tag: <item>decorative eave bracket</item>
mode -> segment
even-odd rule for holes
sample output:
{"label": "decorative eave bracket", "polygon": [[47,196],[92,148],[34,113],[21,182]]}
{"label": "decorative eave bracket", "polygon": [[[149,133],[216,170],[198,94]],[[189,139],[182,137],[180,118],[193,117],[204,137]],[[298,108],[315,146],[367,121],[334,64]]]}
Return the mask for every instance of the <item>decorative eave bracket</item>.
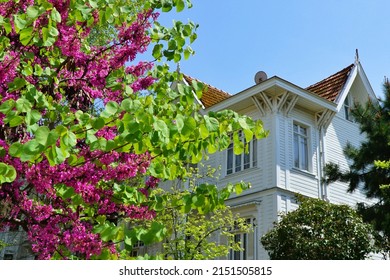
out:
{"label": "decorative eave bracket", "polygon": [[295,105],[298,100],[299,96],[287,91],[283,93],[276,96],[271,96],[264,92],[261,92],[255,96],[252,96],[252,100],[260,112],[262,116],[266,115],[267,111],[269,111],[272,113],[279,112],[283,112],[288,117]]}

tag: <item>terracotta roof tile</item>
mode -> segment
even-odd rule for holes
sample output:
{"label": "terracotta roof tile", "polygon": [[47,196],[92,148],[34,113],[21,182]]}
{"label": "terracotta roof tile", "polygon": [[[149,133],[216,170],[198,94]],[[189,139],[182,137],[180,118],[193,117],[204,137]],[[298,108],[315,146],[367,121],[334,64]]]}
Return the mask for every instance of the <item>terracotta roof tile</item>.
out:
{"label": "terracotta roof tile", "polygon": [[187,75],[183,75],[187,83],[191,85],[192,81],[193,80],[197,81],[205,85],[205,89],[201,98],[201,101],[203,105],[207,108],[212,106],[232,96],[226,92],[212,86],[189,76]]}
{"label": "terracotta roof tile", "polygon": [[306,88],[308,90],[319,95],[320,96],[330,101],[334,102],[344,86],[354,65],[352,64],[340,71],[319,82]]}

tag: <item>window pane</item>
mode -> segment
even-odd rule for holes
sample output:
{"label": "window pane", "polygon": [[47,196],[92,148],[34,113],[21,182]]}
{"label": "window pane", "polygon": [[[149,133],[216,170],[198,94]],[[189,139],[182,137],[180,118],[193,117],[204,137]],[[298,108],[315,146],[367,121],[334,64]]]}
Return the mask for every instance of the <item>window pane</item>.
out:
{"label": "window pane", "polygon": [[[235,172],[239,172],[245,169],[248,169],[257,166],[257,140],[253,138],[245,147],[245,153],[238,155],[234,155],[233,143],[230,144],[227,151],[226,174],[231,174]],[[240,132],[239,135],[240,139],[246,143],[247,143],[242,132]]]}
{"label": "window pane", "polygon": [[307,129],[303,127],[300,127],[300,134],[306,136],[307,136]]}
{"label": "window pane", "polygon": [[348,96],[347,97],[344,102],[344,109],[345,119],[350,120],[351,120],[350,109],[350,104]]}
{"label": "window pane", "polygon": [[241,246],[243,249],[243,260],[246,260],[247,258],[247,235],[245,232],[243,235],[243,244],[241,244]]}
{"label": "window pane", "polygon": [[246,169],[250,168],[250,150],[248,153],[244,153],[244,169]]}
{"label": "window pane", "polygon": [[[242,252],[238,251],[234,251],[234,255],[233,259],[236,260],[240,260],[240,256],[241,258],[240,253]],[[241,236],[240,234],[236,234],[234,237],[234,241],[237,243],[241,241]]]}
{"label": "window pane", "polygon": [[230,144],[229,148],[228,146],[227,157],[227,174],[231,174],[233,171],[233,144]]}
{"label": "window pane", "polygon": [[294,134],[294,167],[299,168],[299,148],[298,135]]}
{"label": "window pane", "polygon": [[307,149],[307,139],[303,137],[300,137],[299,158],[300,157],[299,161],[300,161],[299,167],[302,169],[307,170],[308,164],[307,165],[308,160]]}
{"label": "window pane", "polygon": [[252,141],[252,145],[251,143],[252,151],[252,167],[257,167],[257,140],[255,139],[253,140]]}
{"label": "window pane", "polygon": [[236,155],[235,158],[235,172],[241,171],[242,167],[241,158],[243,156],[239,155]]}
{"label": "window pane", "polygon": [[305,138],[304,141],[303,148],[303,152],[304,156],[302,158],[303,162],[302,163],[302,168],[306,170],[309,170],[309,155],[307,151],[308,151],[307,148],[308,148],[307,145],[307,138]]}

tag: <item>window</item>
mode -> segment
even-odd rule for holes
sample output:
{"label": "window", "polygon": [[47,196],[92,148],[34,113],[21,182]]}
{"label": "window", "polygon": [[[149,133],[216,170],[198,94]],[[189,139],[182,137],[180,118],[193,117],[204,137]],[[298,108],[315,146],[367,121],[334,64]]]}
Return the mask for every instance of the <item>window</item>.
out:
{"label": "window", "polygon": [[143,242],[139,240],[133,245],[132,251],[130,253],[130,257],[137,257],[143,254],[145,252],[143,252],[145,248],[144,247],[144,242]]}
{"label": "window", "polygon": [[234,235],[234,242],[240,242],[240,246],[242,250],[238,251],[233,251],[235,250],[230,249],[229,258],[231,260],[247,260],[247,256],[248,242],[247,243],[248,238],[248,234],[246,233],[239,233]]}
{"label": "window", "polygon": [[346,120],[353,121],[353,119],[351,113],[351,105],[350,96],[348,95],[345,100],[343,105],[344,109],[344,115]]}
{"label": "window", "polygon": [[294,136],[293,134],[294,140],[294,167],[297,168],[304,170],[309,171],[309,167],[308,146],[308,128],[303,126],[299,124],[294,123],[294,130],[293,128]]}
{"label": "window", "polygon": [[[227,174],[231,174],[237,172],[257,166],[257,141],[258,140],[254,139],[253,140],[249,142],[247,152],[243,153],[244,154],[235,155],[233,149],[233,143],[230,144],[227,150]],[[245,138],[242,132],[238,133],[242,141],[246,143]]]}
{"label": "window", "polygon": [[[237,232],[234,236],[234,242],[238,243],[239,241],[241,250],[237,251],[235,251],[232,249],[229,250],[229,259],[232,260],[242,260],[253,259],[254,257],[254,243],[255,238],[254,234],[255,230],[251,231],[253,232],[247,233],[243,233]],[[255,226],[255,223],[256,219],[254,218],[248,218],[247,220],[246,218],[246,223],[252,225],[254,230]]]}

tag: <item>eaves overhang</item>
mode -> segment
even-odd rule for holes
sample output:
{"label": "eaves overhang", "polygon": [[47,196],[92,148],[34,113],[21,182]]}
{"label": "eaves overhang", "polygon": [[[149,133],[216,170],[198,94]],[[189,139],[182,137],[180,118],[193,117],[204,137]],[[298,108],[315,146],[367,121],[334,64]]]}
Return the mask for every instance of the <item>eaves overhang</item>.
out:
{"label": "eaves overhang", "polygon": [[296,103],[302,107],[307,107],[308,110],[315,112],[323,110],[329,110],[332,112],[337,112],[337,104],[336,104],[321,97],[316,94],[302,88],[277,76],[274,76],[266,80],[234,95],[206,109],[206,112],[211,111],[217,111],[236,108],[240,104],[250,101],[252,97],[255,97],[263,93],[265,93],[272,98],[273,97],[277,97],[283,94],[289,93],[297,96],[299,101]]}

